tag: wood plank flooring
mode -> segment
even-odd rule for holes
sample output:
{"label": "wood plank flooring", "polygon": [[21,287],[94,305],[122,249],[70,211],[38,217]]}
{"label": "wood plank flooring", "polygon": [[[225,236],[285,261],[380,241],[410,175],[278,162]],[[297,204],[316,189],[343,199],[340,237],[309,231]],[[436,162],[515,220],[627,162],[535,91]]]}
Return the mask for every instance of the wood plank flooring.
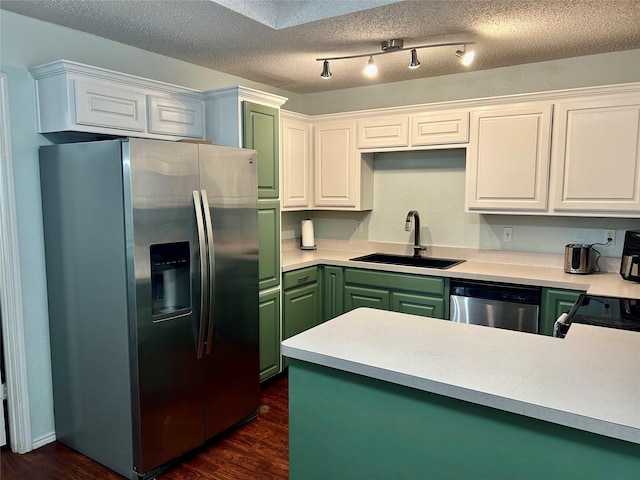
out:
{"label": "wood plank flooring", "polygon": [[[159,476],[159,480],[275,480],[288,478],[288,378],[284,375],[263,386],[261,394],[261,404],[258,418],[216,442],[210,444],[188,456],[185,460]],[[121,476],[58,442],[54,442],[24,455],[15,454],[4,448],[0,453],[0,479],[5,480],[123,480]]]}

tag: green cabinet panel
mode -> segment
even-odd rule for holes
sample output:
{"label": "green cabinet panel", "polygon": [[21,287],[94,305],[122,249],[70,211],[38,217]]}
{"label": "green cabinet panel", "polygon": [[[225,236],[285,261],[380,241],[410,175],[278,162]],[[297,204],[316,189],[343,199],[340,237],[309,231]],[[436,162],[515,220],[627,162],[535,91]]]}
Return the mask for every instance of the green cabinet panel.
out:
{"label": "green cabinet panel", "polygon": [[345,268],[344,273],[344,310],[348,311],[360,307],[378,308],[412,314],[444,319],[448,318],[449,313],[448,308],[449,282],[448,278],[384,272],[361,269]]}
{"label": "green cabinet panel", "polygon": [[280,290],[261,293],[259,297],[259,336],[260,382],[276,374],[280,371]]}
{"label": "green cabinet panel", "polygon": [[342,267],[322,266],[322,277],[321,288],[323,302],[322,317],[325,321],[338,316],[344,313],[343,300],[343,291],[344,287],[343,272]]}
{"label": "green cabinet panel", "polygon": [[445,311],[445,300],[442,298],[435,298],[422,295],[405,293],[391,292],[391,311],[437,318],[443,318]]}
{"label": "green cabinet panel", "polygon": [[561,314],[567,312],[571,309],[582,292],[569,290],[543,288],[540,322],[540,333],[546,335],[552,335],[554,323]]}
{"label": "green cabinet panel", "polygon": [[315,326],[320,323],[320,301],[318,284],[314,283],[284,291],[284,314],[283,318],[284,326],[283,338],[285,339],[295,335]]}
{"label": "green cabinet panel", "polygon": [[376,289],[372,288],[351,286],[348,285],[344,287],[344,307],[346,312],[357,308],[364,307],[376,308],[380,309],[389,310],[390,306],[390,292],[387,290]]}
{"label": "green cabinet panel", "polygon": [[279,285],[280,281],[280,213],[278,201],[258,201],[258,208],[259,256],[259,288],[261,290]]}
{"label": "green cabinet panel", "polygon": [[279,109],[249,102],[243,102],[244,114],[243,118],[244,126],[243,131],[244,135],[243,144],[245,148],[256,150],[258,155],[258,198],[279,198]]}

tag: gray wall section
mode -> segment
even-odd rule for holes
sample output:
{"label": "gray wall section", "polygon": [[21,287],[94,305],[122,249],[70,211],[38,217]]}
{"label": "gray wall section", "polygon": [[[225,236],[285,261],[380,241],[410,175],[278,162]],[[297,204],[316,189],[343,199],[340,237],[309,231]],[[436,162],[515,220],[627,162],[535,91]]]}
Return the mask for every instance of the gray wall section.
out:
{"label": "gray wall section", "polygon": [[[33,82],[26,68],[55,60],[66,59],[198,89],[213,89],[239,84],[289,97],[284,109],[304,113],[313,114],[450,100],[594,85],[640,81],[640,50],[590,56],[392,84],[305,95],[294,94],[141,50],[98,37],[0,10],[0,69],[8,75],[11,138],[18,221],[26,345],[29,404],[33,442],[36,446],[51,441],[54,433],[53,405],[50,369],[49,337],[37,146],[52,143],[37,132]],[[356,221],[367,220],[365,213],[321,213],[324,222],[316,226],[317,236],[324,237],[338,224],[341,237],[353,238]],[[502,220],[484,220],[480,215],[464,220],[474,223],[468,241],[479,245],[475,227],[494,242]],[[284,238],[294,235],[301,214],[283,214]],[[549,227],[547,220],[530,220],[514,217],[517,221],[525,223],[534,234]],[[560,218],[558,222],[558,239],[567,233]],[[585,225],[573,222],[572,227],[579,232]],[[366,239],[369,234],[367,229],[359,238]]]}

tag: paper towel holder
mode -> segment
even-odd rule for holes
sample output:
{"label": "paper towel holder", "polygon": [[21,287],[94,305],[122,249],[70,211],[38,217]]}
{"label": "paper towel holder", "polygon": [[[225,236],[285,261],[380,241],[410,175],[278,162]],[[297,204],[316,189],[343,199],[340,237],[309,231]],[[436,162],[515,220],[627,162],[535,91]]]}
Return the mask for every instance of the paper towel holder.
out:
{"label": "paper towel holder", "polygon": [[[317,248],[315,241],[313,229],[313,224],[311,219],[306,219],[301,221],[300,250],[316,250]],[[307,236],[305,241],[305,235]]]}

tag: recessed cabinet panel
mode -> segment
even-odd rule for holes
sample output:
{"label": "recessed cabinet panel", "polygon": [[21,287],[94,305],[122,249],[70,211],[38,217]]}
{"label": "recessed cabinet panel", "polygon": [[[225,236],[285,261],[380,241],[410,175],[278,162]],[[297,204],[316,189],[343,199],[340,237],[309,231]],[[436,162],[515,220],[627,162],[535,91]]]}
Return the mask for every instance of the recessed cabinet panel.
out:
{"label": "recessed cabinet panel", "polygon": [[515,210],[546,211],[548,204],[550,139],[552,105],[535,105],[522,107],[511,107],[487,111],[473,112],[471,116],[472,131],[467,156],[466,187],[466,205],[469,210]]}
{"label": "recessed cabinet panel", "polygon": [[279,198],[279,112],[277,108],[247,102],[243,102],[244,106],[244,140],[243,144],[245,148],[253,149],[258,152],[258,198]]}
{"label": "recessed cabinet panel", "polygon": [[282,180],[281,184],[282,192],[282,209],[309,208],[312,203],[311,197],[312,183],[311,132],[311,126],[307,123],[287,118],[283,114],[282,123]]}
{"label": "recessed cabinet panel", "polygon": [[356,195],[355,186],[358,181],[357,175],[355,145],[355,125],[353,122],[319,125],[316,128],[315,157],[315,207],[356,207]]}
{"label": "recessed cabinet panel", "polygon": [[431,145],[453,143],[466,143],[469,139],[469,112],[453,112],[451,113],[416,115],[411,117],[411,146]]}
{"label": "recessed cabinet panel", "polygon": [[155,133],[198,138],[203,138],[203,103],[199,102],[176,98],[156,96],[148,96],[149,110],[149,131]]}
{"label": "recessed cabinet panel", "polygon": [[259,288],[261,290],[279,285],[280,281],[280,219],[279,204],[277,200],[275,201],[258,201],[258,228],[259,250]]}
{"label": "recessed cabinet panel", "polygon": [[146,130],[145,95],[140,92],[116,87],[110,84],[76,79],[73,83],[75,92],[76,122],[81,124],[120,129],[142,132]]}
{"label": "recessed cabinet panel", "polygon": [[553,161],[557,166],[556,175],[557,183],[554,209],[560,211],[564,210],[609,211],[640,211],[640,96],[627,96],[605,101],[585,101],[559,105],[556,116],[555,145]]}
{"label": "recessed cabinet panel", "polygon": [[358,148],[362,149],[369,148],[392,147],[404,147],[408,146],[408,126],[409,120],[407,116],[402,117],[394,117],[379,119],[367,119],[359,122],[358,135]]}

